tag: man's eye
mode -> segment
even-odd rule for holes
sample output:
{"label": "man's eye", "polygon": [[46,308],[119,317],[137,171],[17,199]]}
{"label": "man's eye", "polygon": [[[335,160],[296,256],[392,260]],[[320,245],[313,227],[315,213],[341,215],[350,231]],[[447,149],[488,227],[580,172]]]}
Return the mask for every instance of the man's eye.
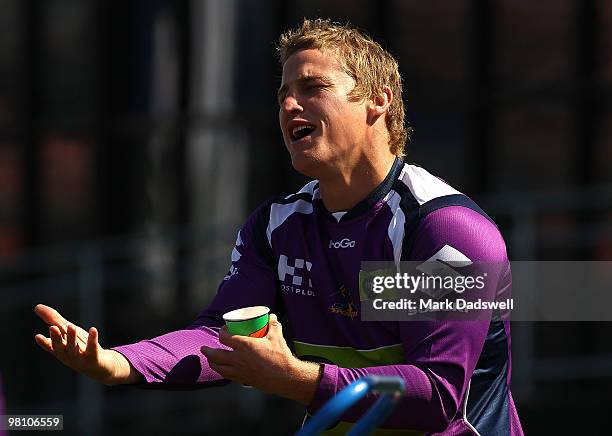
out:
{"label": "man's eye", "polygon": [[322,84],[311,84],[313,85],[308,85],[306,88],[307,91],[312,92],[316,92],[326,87]]}

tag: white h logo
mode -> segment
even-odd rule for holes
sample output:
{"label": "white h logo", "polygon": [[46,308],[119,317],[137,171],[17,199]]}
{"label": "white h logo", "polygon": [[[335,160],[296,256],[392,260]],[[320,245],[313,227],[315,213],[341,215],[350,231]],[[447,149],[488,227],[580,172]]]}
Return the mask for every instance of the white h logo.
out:
{"label": "white h logo", "polygon": [[[312,263],[304,260],[305,259],[295,259],[294,265],[290,266],[288,263],[288,257],[281,254],[279,259],[278,268],[278,272],[279,278],[281,282],[285,281],[286,274],[292,276],[292,284],[298,286],[302,285],[302,277],[296,274],[296,269],[304,269],[304,266],[306,266],[306,270],[310,271],[312,267]],[[309,277],[308,282],[308,286],[312,288],[312,283]]]}

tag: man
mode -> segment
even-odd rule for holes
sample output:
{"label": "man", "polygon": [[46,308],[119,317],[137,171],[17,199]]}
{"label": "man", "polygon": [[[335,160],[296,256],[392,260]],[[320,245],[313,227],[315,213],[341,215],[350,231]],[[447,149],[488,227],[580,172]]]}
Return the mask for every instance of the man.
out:
{"label": "man", "polygon": [[[302,403],[313,413],[348,384],[368,374],[397,375],[405,380],[407,391],[395,413],[384,423],[384,429],[453,435],[496,434],[522,434],[510,391],[510,342],[508,322],[498,321],[362,322],[359,315],[358,278],[362,260],[390,261],[439,259],[445,261],[457,258],[503,263],[506,267],[494,281],[497,293],[509,291],[511,278],[503,240],[494,224],[471,200],[423,169],[400,161],[406,139],[400,77],[396,61],[374,41],[353,29],[323,20],[305,20],[300,28],[280,36],[279,53],[284,75],[278,94],[280,127],[295,169],[314,179],[294,195],[268,200],[255,211],[239,231],[230,269],[210,306],[188,328],[152,339],[108,350],[100,347],[96,328],[85,331],[67,322],[53,309],[39,304],[35,312],[50,325],[50,337],[36,336],[38,344],[68,366],[106,384],[144,383],[168,388],[219,384],[231,379]],[[220,315],[234,308],[264,304],[285,317],[290,328],[285,341],[277,315],[271,315],[269,335],[262,339],[228,335]],[[370,398],[347,414],[334,430],[343,434],[374,399]]]}

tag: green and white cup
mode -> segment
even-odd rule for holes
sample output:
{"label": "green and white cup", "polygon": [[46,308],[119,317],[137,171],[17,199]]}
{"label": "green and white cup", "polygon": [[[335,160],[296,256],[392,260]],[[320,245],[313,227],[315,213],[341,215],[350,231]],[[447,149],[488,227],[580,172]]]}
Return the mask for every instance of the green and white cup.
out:
{"label": "green and white cup", "polygon": [[251,306],[230,311],[224,314],[223,318],[226,324],[228,332],[235,335],[247,336],[257,338],[262,338],[267,334],[269,325],[269,315],[270,309],[265,306]]}

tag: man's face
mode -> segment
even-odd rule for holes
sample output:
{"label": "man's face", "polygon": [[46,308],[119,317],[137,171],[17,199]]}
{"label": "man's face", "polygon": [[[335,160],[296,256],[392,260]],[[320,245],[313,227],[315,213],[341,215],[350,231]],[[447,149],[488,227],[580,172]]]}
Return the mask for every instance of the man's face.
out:
{"label": "man's face", "polygon": [[278,93],[280,125],[285,143],[290,155],[295,169],[313,178],[317,178],[346,169],[357,162],[362,148],[366,146],[366,131],[367,125],[366,102],[352,101],[349,95],[355,85],[354,80],[342,70],[333,53],[311,49],[298,51],[289,57],[283,67],[282,83]]}

